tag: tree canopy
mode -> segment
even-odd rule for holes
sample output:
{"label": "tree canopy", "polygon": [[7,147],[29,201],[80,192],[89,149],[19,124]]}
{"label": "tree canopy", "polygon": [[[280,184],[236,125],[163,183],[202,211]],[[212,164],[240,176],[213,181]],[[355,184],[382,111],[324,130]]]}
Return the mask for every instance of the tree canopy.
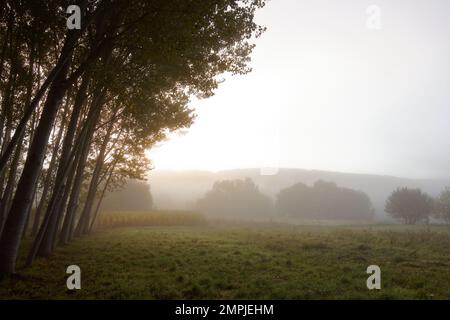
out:
{"label": "tree canopy", "polygon": [[169,1],[163,0],[75,0],[69,5],[77,5],[81,10],[81,29],[67,29],[66,24],[66,7],[70,4],[62,0],[5,0],[0,3],[0,248],[0,274],[9,274],[15,271],[17,257],[22,237],[31,229],[34,240],[26,263],[31,264],[36,256],[49,256],[57,244],[64,244],[77,236],[89,233],[96,217],[96,209],[106,191],[122,186],[127,179],[143,179],[152,164],[146,159],[145,151],[166,137],[169,132],[190,127],[195,117],[189,103],[191,96],[202,98],[210,97],[219,84],[218,76],[224,73],[244,74],[250,71],[250,53],[254,47],[253,40],[265,30],[254,21],[254,12],[265,5],[263,0],[210,0],[206,1],[186,0]]}
{"label": "tree canopy", "polygon": [[311,187],[301,183],[296,184],[288,188],[281,190],[277,197],[276,204],[276,208],[280,214],[303,219],[316,219],[320,220],[324,219],[335,220],[339,220],[343,219],[350,220],[369,220],[373,219],[374,211],[369,197],[363,192],[337,186],[335,183],[319,180]]}
{"label": "tree canopy", "polygon": [[443,189],[439,195],[435,200],[434,209],[434,215],[436,219],[442,220],[449,225],[450,221],[450,187],[448,187],[448,186]]}
{"label": "tree canopy", "polygon": [[390,214],[393,218],[401,220],[406,224],[414,224],[420,221],[428,221],[433,209],[433,199],[427,194],[418,189],[410,189],[405,187],[395,189],[386,201],[385,207],[385,211]]}
{"label": "tree canopy", "polygon": [[205,213],[212,217],[219,218],[247,219],[256,218],[267,218],[272,212],[272,204],[270,198],[262,193],[253,181],[249,178],[242,180],[225,180],[215,182],[211,190],[206,193],[204,197],[198,200],[197,205],[197,209],[201,212]]}

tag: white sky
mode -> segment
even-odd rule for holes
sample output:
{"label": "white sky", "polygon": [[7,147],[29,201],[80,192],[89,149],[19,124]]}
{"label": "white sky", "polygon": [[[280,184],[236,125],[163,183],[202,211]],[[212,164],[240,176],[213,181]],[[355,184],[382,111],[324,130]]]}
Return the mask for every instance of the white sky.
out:
{"label": "white sky", "polygon": [[[256,41],[256,48],[252,56],[253,73],[244,76],[227,77],[214,96],[206,100],[191,102],[198,116],[195,124],[184,134],[176,134],[149,153],[156,169],[182,170],[187,169],[216,170],[239,168],[283,167],[384,174],[413,177],[450,178],[450,0],[372,1],[350,0],[272,0],[258,13],[257,21],[268,28],[267,32]],[[366,25],[368,17],[366,10],[369,5],[377,5],[381,10],[381,30],[369,30]]]}

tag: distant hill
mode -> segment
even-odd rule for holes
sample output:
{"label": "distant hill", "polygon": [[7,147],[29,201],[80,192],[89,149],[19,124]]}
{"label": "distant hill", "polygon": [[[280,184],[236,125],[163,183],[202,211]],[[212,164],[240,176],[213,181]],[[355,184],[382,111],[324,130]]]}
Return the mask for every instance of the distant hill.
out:
{"label": "distant hill", "polygon": [[387,197],[396,187],[405,186],[419,188],[433,196],[437,195],[443,187],[450,184],[450,180],[440,180],[412,179],[389,176],[333,172],[316,170],[290,169],[279,169],[275,175],[262,175],[260,169],[239,169],[216,172],[202,171],[171,171],[155,170],[150,173],[149,182],[151,186],[154,204],[158,209],[191,209],[196,201],[207,191],[212,187],[213,183],[217,180],[251,178],[259,187],[261,191],[273,198],[282,189],[299,182],[311,185],[318,180],[332,181],[340,186],[363,191],[370,197],[375,208],[377,219],[385,219],[384,204]]}

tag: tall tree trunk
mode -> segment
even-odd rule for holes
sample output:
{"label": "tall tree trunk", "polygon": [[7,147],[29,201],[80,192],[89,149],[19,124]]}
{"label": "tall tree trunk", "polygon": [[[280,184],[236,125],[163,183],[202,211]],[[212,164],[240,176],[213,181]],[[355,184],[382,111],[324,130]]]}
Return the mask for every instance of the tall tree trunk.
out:
{"label": "tall tree trunk", "polygon": [[32,196],[30,206],[28,207],[28,211],[26,215],[26,219],[24,227],[22,234],[22,238],[23,240],[26,236],[29,225],[30,220],[30,216],[32,212],[33,204],[33,203],[35,199],[38,187],[38,186],[37,182],[34,186],[32,193]]}
{"label": "tall tree trunk", "polygon": [[74,228],[76,213],[78,206],[79,198],[84,175],[85,167],[88,154],[90,146],[91,135],[86,135],[83,140],[82,144],[82,148],[78,156],[78,161],[76,173],[74,180],[72,189],[66,213],[60,238],[60,244],[65,244],[73,238],[74,232]]}
{"label": "tall tree trunk", "polygon": [[61,124],[58,132],[52,152],[52,156],[49,165],[47,174],[45,178],[44,185],[40,201],[35,213],[34,218],[31,234],[35,236],[38,230],[40,221],[41,219],[42,211],[47,201],[47,195],[49,190],[51,186],[53,170],[55,166],[56,160],[58,157],[58,150],[60,146],[61,140],[65,126],[67,113],[68,113],[69,107],[70,97],[69,99],[70,93],[67,98],[67,103],[66,107],[62,116]]}
{"label": "tall tree trunk", "polygon": [[[10,68],[6,86],[4,91],[4,95],[2,98],[2,113],[5,120],[5,126],[4,135],[2,139],[3,142],[0,154],[3,156],[5,154],[6,150],[5,146],[8,144],[11,138],[11,133],[13,129],[13,108],[14,106],[13,99],[16,86],[18,64],[17,59],[17,48],[15,48],[13,35],[11,34],[9,41],[10,53]],[[2,169],[0,169],[0,193],[3,193],[4,182],[7,175],[6,170],[7,162],[5,162],[5,167]]]}
{"label": "tall tree trunk", "polygon": [[[16,145],[21,134],[25,129],[28,122],[34,111],[38,106],[40,101],[51,84],[54,88],[54,83],[64,81],[68,72],[68,65],[70,67],[74,45],[78,41],[79,33],[68,32],[68,34],[60,56],[55,66],[51,71],[46,79],[37,92],[30,104],[26,106],[25,111],[17,126],[13,136],[6,146],[4,151],[1,156],[0,161],[0,171],[3,170]],[[50,97],[50,91],[48,95]]]}
{"label": "tall tree trunk", "polygon": [[[11,165],[7,184],[4,192],[0,202],[0,237],[3,230],[4,224],[6,221],[10,203],[10,200],[12,196],[14,187],[15,186],[17,170],[19,162],[22,152],[22,143],[20,143],[17,148]],[[23,141],[24,133],[23,133],[20,141]]]}
{"label": "tall tree trunk", "polygon": [[[56,226],[57,224],[57,230],[61,230],[61,234],[63,231],[63,226],[60,225],[65,221],[65,215],[62,213],[65,213],[68,206],[68,201],[70,196],[76,173],[76,169],[77,167],[76,165],[78,157],[75,159],[73,164],[70,169],[67,180],[66,185],[63,196],[61,201],[60,212],[61,212],[58,216]],[[57,241],[56,232],[53,241],[53,247],[57,246]]]}
{"label": "tall tree trunk", "polygon": [[[58,222],[61,220],[58,216],[64,213],[59,210],[63,206],[62,202],[64,190],[62,186],[66,183],[68,171],[66,167],[62,167],[61,176],[57,177],[57,181],[55,181],[55,186],[51,204],[49,206],[46,214],[49,218],[46,226],[46,230],[39,246],[38,253],[41,256],[48,256],[53,250],[56,237]],[[92,106],[92,114],[88,117],[84,133],[83,131],[84,136],[87,141],[89,151],[90,142],[97,122],[100,114],[101,107],[103,103],[105,92],[103,89],[99,89],[98,94],[94,97]]]}
{"label": "tall tree trunk", "polygon": [[109,125],[102,144],[100,150],[99,154],[97,158],[95,168],[91,179],[86,201],[83,209],[77,229],[77,235],[86,234],[89,230],[91,215],[92,208],[97,190],[98,183],[103,165],[104,162],[106,149],[109,142],[113,127],[114,127],[114,122],[111,122]]}
{"label": "tall tree trunk", "polygon": [[66,213],[64,217],[63,225],[61,231],[59,244],[62,245],[67,244],[72,238],[72,230],[75,218],[75,213],[78,206],[79,193],[80,193],[82,181],[83,181],[84,167],[84,161],[82,164],[80,160],[85,158],[84,154],[88,152],[87,148],[84,144],[80,151],[77,153],[76,162],[72,168],[74,174],[73,183],[69,197],[69,201],[67,205]]}
{"label": "tall tree trunk", "polygon": [[60,243],[64,244],[71,240],[74,235],[74,231],[76,211],[78,207],[79,197],[83,180],[84,172],[92,136],[95,129],[95,125],[100,115],[101,107],[103,103],[106,91],[102,89],[99,92],[99,96],[93,100],[96,102],[92,104],[92,109],[93,115],[90,117],[96,121],[90,123],[89,131],[84,140],[83,147],[78,164],[77,171],[69,202],[61,236],[60,239]]}
{"label": "tall tree trunk", "polygon": [[70,68],[73,52],[73,45],[77,39],[70,33],[61,53],[59,60],[63,62],[63,66],[55,78],[51,85],[36,132],[33,138],[24,167],[22,174],[18,183],[14,198],[0,241],[0,274],[11,274],[15,272],[16,261],[23,231],[27,218],[33,195],[33,190],[37,182],[38,176],[44,159],[46,147],[52,126],[56,116],[57,111],[67,89],[66,77]]}
{"label": "tall tree trunk", "polygon": [[91,233],[94,226],[96,220],[98,216],[99,210],[105,195],[107,189],[113,174],[117,161],[115,161],[111,164],[111,168],[109,169],[109,173],[100,196],[91,222],[88,233]]}
{"label": "tall tree trunk", "polygon": [[[91,72],[89,71],[84,74],[77,92],[71,117],[63,143],[59,164],[53,188],[52,196],[49,201],[47,209],[46,216],[50,216],[60,214],[64,211],[60,206],[65,204],[63,195],[64,191],[62,187],[66,180],[70,169],[68,165],[70,160],[71,155],[74,151],[73,144],[81,112],[86,100],[88,86],[91,79]],[[47,230],[44,232],[48,232],[49,228],[51,233],[55,228],[55,221],[49,221],[49,225],[46,226]],[[70,183],[65,186],[70,188]],[[54,213],[54,211],[59,211],[59,213]],[[52,238],[56,238],[53,235]],[[57,201],[58,199],[62,201]]]}

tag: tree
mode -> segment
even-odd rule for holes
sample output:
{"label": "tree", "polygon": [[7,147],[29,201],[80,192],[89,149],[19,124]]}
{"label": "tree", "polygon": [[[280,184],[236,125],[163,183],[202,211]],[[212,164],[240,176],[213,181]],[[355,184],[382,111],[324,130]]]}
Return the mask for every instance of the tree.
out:
{"label": "tree", "polygon": [[243,180],[225,180],[215,182],[211,190],[207,192],[203,198],[199,199],[196,206],[198,210],[216,218],[235,218],[239,219],[252,218],[264,218],[269,216],[272,212],[272,203],[269,197],[262,193],[251,179],[249,178]]}
{"label": "tree", "polygon": [[336,220],[340,219],[357,220],[369,220],[373,219],[374,211],[369,197],[363,192],[346,188],[338,187],[335,183],[318,180],[312,187],[299,183],[284,189],[277,195],[276,207],[279,213],[289,216],[306,219],[327,219]]}
{"label": "tree", "polygon": [[435,201],[434,214],[437,219],[439,219],[443,220],[446,224],[450,224],[450,187],[445,187]]}
{"label": "tree", "polygon": [[0,200],[0,274],[13,274],[22,237],[26,233],[33,202],[39,203],[33,223],[35,238],[27,260],[30,265],[36,256],[49,256],[58,242],[64,244],[74,236],[88,233],[96,217],[95,199],[111,186],[118,185],[125,179],[140,179],[149,165],[144,151],[164,139],[168,133],[191,126],[194,116],[188,103],[192,95],[202,98],[212,96],[220,81],[217,76],[224,73],[243,74],[249,72],[249,56],[254,46],[250,41],[265,29],[254,22],[255,11],[265,5],[263,0],[168,1],[164,0],[73,0],[82,9],[82,30],[67,30],[62,0],[5,0],[0,5]]}
{"label": "tree", "polygon": [[405,187],[395,189],[386,201],[385,208],[385,212],[391,215],[393,218],[401,220],[406,224],[415,224],[422,220],[428,221],[429,217],[432,212],[434,204],[433,205],[433,200],[430,196],[418,189],[410,189]]}

